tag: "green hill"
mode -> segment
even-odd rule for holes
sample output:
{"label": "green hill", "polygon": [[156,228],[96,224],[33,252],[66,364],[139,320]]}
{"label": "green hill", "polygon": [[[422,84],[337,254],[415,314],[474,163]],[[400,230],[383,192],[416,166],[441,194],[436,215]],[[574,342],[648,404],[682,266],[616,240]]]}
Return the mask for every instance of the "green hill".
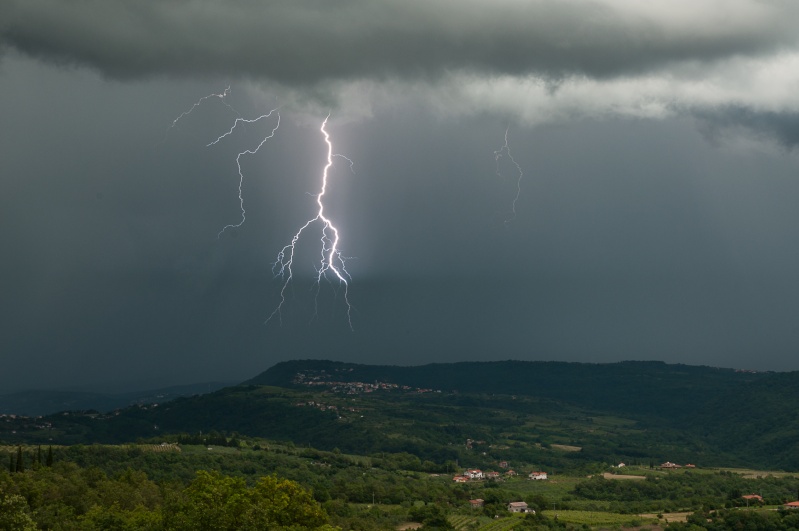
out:
{"label": "green hill", "polygon": [[558,469],[590,470],[593,463],[636,462],[643,465],[668,461],[714,466],[742,466],[799,470],[799,416],[790,407],[799,399],[799,373],[753,373],[714,368],[647,362],[603,364],[507,361],[503,362],[438,364],[415,367],[363,365],[306,360],[280,363],[247,382],[201,396],[178,399],[158,405],[135,405],[105,415],[98,412],[70,412],[33,419],[17,418],[0,424],[0,440],[6,442],[115,443],[216,431],[372,456],[384,453],[408,453],[431,471],[449,462],[468,460],[478,466],[508,459]]}
{"label": "green hill", "polygon": [[280,363],[245,383],[296,388],[298,374],[330,380],[371,382],[382,381],[418,387],[470,393],[514,394],[559,400],[583,407],[642,415],[681,416],[720,395],[735,391],[748,384],[770,378],[775,373],[754,373],[702,366],[673,365],[652,361],[629,361],[606,364],[508,361],[490,362],[468,362],[407,367],[351,364],[331,361],[301,360]]}

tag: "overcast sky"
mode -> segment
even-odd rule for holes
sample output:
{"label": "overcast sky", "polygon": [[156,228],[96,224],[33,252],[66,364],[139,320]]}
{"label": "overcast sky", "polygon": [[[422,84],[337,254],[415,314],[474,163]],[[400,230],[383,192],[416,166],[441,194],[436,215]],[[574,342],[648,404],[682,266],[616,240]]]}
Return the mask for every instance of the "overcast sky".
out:
{"label": "overcast sky", "polygon": [[[0,392],[32,387],[127,389],[211,380],[241,381],[285,359],[318,358],[385,364],[511,359],[603,362],[642,359],[763,370],[799,370],[799,207],[799,3],[779,0],[598,0],[420,0],[120,1],[4,0],[0,5]],[[350,276],[345,286],[330,269],[316,288],[323,233],[320,219],[308,226],[298,239],[291,283],[273,274],[273,263],[298,230],[315,217],[328,150],[321,126],[329,113],[328,131],[334,156],[322,200]]]}

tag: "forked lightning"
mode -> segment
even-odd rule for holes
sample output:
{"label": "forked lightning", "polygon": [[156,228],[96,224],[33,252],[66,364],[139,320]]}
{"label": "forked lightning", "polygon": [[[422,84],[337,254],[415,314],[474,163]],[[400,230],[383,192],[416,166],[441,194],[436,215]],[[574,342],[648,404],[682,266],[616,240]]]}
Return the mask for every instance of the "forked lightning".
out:
{"label": "forked lightning", "polygon": [[317,293],[323,279],[330,272],[343,288],[343,296],[347,309],[348,324],[352,330],[351,305],[348,296],[349,281],[351,278],[345,267],[345,258],[341,253],[339,246],[339,230],[325,214],[324,197],[327,191],[329,171],[333,164],[334,157],[340,157],[348,161],[352,170],[353,162],[348,158],[339,154],[334,154],[330,136],[326,129],[329,114],[323,122],[320,128],[327,146],[327,161],[322,173],[320,190],[316,197],[317,211],[315,216],[307,220],[294,235],[289,243],[281,249],[273,266],[273,273],[284,280],[283,286],[280,292],[281,301],[266,321],[267,323],[276,316],[282,323],[282,310],[286,300],[286,291],[294,277],[292,269],[296,245],[303,233],[308,227],[317,222],[321,223],[321,257],[316,279]]}
{"label": "forked lightning", "polygon": [[[335,157],[348,161],[351,171],[353,167],[353,161],[343,155],[334,153],[330,136],[326,129],[329,114],[323,122],[320,128],[327,146],[327,161],[322,172],[320,191],[316,196],[317,211],[315,216],[305,222],[294,235],[290,242],[281,249],[273,266],[273,273],[284,280],[280,292],[280,302],[265,322],[270,322],[276,315],[282,324],[282,313],[286,300],[286,292],[292,281],[296,245],[306,230],[317,221],[321,226],[320,241],[321,245],[319,266],[316,272],[316,295],[318,296],[322,278],[327,279],[330,274],[343,288],[343,297],[346,305],[347,319],[350,329],[352,329],[352,307],[349,300],[348,292],[350,276],[345,267],[346,258],[341,254],[339,230],[326,214],[324,200],[328,185],[329,173]],[[246,211],[244,207],[243,189],[244,177],[241,166],[241,156],[256,154],[267,141],[274,137],[280,125],[280,114],[277,109],[252,119],[245,119],[224,100],[230,92],[229,86],[221,93],[208,95],[201,98],[188,109],[173,120],[167,131],[175,127],[181,119],[190,114],[205,101],[211,98],[218,98],[238,116],[229,130],[207,144],[206,148],[214,146],[233,133],[238,126],[255,123],[276,116],[276,121],[270,133],[264,137],[256,147],[239,152],[236,157],[237,172],[239,177],[238,194],[241,218],[238,223],[225,225],[218,233],[219,238],[227,230],[241,227],[246,220]]]}

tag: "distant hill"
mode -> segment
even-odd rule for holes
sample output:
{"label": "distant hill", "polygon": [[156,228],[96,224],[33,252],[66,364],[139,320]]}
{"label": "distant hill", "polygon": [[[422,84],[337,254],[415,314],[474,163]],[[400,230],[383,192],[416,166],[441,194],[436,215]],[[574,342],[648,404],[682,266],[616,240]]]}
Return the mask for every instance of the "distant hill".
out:
{"label": "distant hill", "polygon": [[0,395],[0,414],[11,414],[31,416],[45,415],[63,411],[79,411],[92,410],[105,412],[137,404],[164,402],[182,396],[189,396],[211,392],[229,385],[229,383],[213,382],[173,386],[160,389],[114,394],[68,391],[30,390]]}
{"label": "distant hill", "polygon": [[580,406],[639,415],[678,416],[729,392],[736,392],[743,386],[773,377],[775,373],[757,373],[702,366],[693,366],[652,361],[629,361],[599,364],[586,363],[522,361],[466,362],[405,367],[354,364],[321,360],[300,360],[279,363],[244,384],[298,387],[297,374],[305,374],[339,381],[384,381],[424,388],[474,393],[515,394],[560,400]]}
{"label": "distant hill", "polygon": [[307,385],[309,379],[350,382],[369,382],[380,381],[459,392],[529,396],[636,419],[639,425],[666,430],[686,445],[693,443],[726,455],[738,454],[748,463],[799,471],[799,372],[758,372],[648,361],[630,361],[600,364],[556,362],[525,362],[521,361],[469,362],[408,367],[351,364],[320,360],[300,360],[279,363],[246,383],[299,388]]}
{"label": "distant hill", "polygon": [[217,431],[367,455],[404,452],[438,463],[474,458],[478,447],[480,455],[547,465],[559,469],[615,462],[693,462],[701,465],[799,469],[799,373],[755,373],[708,367],[632,361],[604,364],[504,361],[439,364],[411,367],[364,365],[318,360],[282,362],[246,382],[202,395],[140,403],[109,414],[63,413],[38,419],[16,419],[0,423],[0,440],[8,442],[64,443],[127,442],[142,438],[157,439],[178,433],[195,434]]}

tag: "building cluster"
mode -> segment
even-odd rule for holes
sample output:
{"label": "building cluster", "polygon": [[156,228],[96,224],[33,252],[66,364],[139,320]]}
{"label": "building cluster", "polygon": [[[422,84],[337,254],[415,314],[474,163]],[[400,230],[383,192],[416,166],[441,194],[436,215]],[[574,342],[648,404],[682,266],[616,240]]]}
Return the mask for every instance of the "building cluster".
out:
{"label": "building cluster", "polygon": [[338,413],[339,411],[358,412],[361,410],[350,406],[340,408],[336,405],[323,403],[314,401],[308,401],[306,402],[299,402],[295,403],[295,407],[312,407],[318,409],[322,411],[332,411]]}
{"label": "building cluster", "polygon": [[327,374],[315,374],[297,373],[292,382],[299,385],[303,385],[311,387],[326,387],[335,392],[349,395],[353,395],[373,393],[377,391],[398,391],[410,393],[441,393],[441,391],[427,388],[416,388],[406,385],[401,385],[393,383],[377,381],[372,383],[356,381],[345,381],[331,380]]}
{"label": "building cluster", "polygon": [[17,428],[22,431],[26,431],[32,429],[52,429],[52,423],[44,420],[42,416],[31,417],[23,415],[13,414],[0,414],[0,419],[6,423],[10,424],[10,426],[5,426],[3,429],[13,434],[17,434]]}
{"label": "building cluster", "polygon": [[[747,501],[747,505],[755,502],[759,504],[763,504],[766,502],[761,495],[755,494],[748,494],[746,495],[742,495],[741,498]],[[793,509],[791,510],[799,509],[799,501],[792,501],[781,504],[784,509]]]}
{"label": "building cluster", "polygon": [[681,465],[677,464],[668,461],[666,462],[661,464],[660,467],[662,469],[669,469],[690,468],[696,468],[696,465],[692,464]]}
{"label": "building cluster", "polygon": [[[511,469],[506,470],[502,475],[500,472],[492,471],[484,472],[478,469],[467,469],[463,473],[453,477],[453,481],[457,483],[464,483],[472,481],[491,480],[501,480],[503,475],[509,477],[513,477],[518,475],[518,473]],[[528,474],[528,480],[547,480],[548,478],[547,473],[542,471],[533,471]],[[504,462],[507,466],[507,462]]]}

